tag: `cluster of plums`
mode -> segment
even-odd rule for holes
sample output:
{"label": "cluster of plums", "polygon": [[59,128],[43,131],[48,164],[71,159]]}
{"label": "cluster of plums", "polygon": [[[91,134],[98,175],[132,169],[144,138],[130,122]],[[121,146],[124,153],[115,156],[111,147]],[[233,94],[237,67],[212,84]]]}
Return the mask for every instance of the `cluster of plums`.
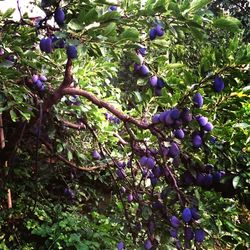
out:
{"label": "cluster of plums", "polygon": [[147,65],[145,64],[144,60],[145,54],[146,56],[147,51],[145,47],[142,47],[138,49],[137,52],[138,62],[140,63],[134,63],[134,72],[139,75],[143,77],[145,77],[149,75],[150,71]]}
{"label": "cluster of plums", "polygon": [[[162,125],[172,130],[172,136],[181,141],[186,137],[188,130],[187,126],[188,126],[192,120],[192,123],[200,126],[200,131],[195,131],[191,132],[191,142],[194,148],[200,148],[204,142],[204,134],[212,131],[213,127],[212,123],[208,121],[208,118],[202,115],[192,115],[190,109],[174,107],[157,114],[152,117],[152,122],[155,126]],[[156,157],[159,154],[164,157],[168,157],[173,158],[173,166],[178,160],[181,160],[181,151],[177,141],[173,138],[169,141],[169,146],[164,146],[158,150],[147,150],[147,153],[139,158],[140,168],[142,172],[142,177],[151,179],[150,180],[152,188],[157,184],[159,178],[164,176],[165,167],[157,166]],[[201,228],[193,229],[190,225],[194,221],[199,219],[200,217],[196,208],[187,208],[182,211],[183,228],[185,243],[185,247],[189,249],[192,239],[197,243],[201,243],[205,237],[205,231]],[[189,184],[194,184],[208,189],[212,187],[213,184],[219,183],[224,174],[224,171],[214,171],[210,164],[206,165],[204,172],[198,173],[196,179],[192,176],[190,172],[186,171],[183,176],[182,181],[184,185]],[[181,223],[176,216],[172,216],[170,220],[171,227],[170,232],[171,237],[175,238],[176,242],[176,246],[179,250],[181,242],[178,239],[178,231]],[[201,108],[203,105],[203,97],[198,91],[192,97],[194,108]],[[127,177],[125,168],[126,164],[120,164],[117,169],[116,172],[118,179],[123,180]],[[134,202],[136,194],[129,191],[122,187],[120,192],[128,194],[127,198],[128,202]],[[215,91],[219,93],[218,89],[223,89],[224,83],[220,77],[216,77],[212,84],[217,86]],[[153,242],[148,238],[144,243],[144,249],[150,249],[153,247]],[[152,204],[152,207],[158,209],[156,210],[162,209],[163,205],[160,201]],[[119,249],[123,249],[123,244],[121,243]],[[190,126],[193,130],[194,125]]]}
{"label": "cluster of plums", "polygon": [[184,172],[181,178],[184,184],[189,186],[193,185],[192,186],[196,185],[208,190],[210,190],[213,188],[217,189],[216,188],[217,185],[221,183],[220,182],[225,173],[224,171],[216,171],[214,170],[214,166],[211,164],[206,164],[203,170],[198,170],[192,174],[187,170]]}
{"label": "cluster of plums", "polygon": [[[64,48],[66,44],[64,39],[60,38],[58,38],[54,35],[51,36],[42,38],[40,41],[40,47],[41,51],[47,53],[51,53],[54,49],[59,48]],[[63,25],[65,20],[65,14],[62,8],[58,7],[55,12],[54,14],[54,18],[56,22],[59,26]],[[68,45],[66,49],[66,53],[68,58],[71,59],[73,59],[77,58],[77,50],[76,46],[72,45]]]}
{"label": "cluster of plums", "polygon": [[[53,37],[42,38],[40,41],[40,47],[41,51],[46,53],[50,53],[56,48],[64,48],[65,46],[65,42],[63,39],[59,38],[55,37],[57,36],[51,36]],[[77,50],[76,46],[72,45],[68,45],[66,51],[67,56],[69,59],[73,59],[77,58]]]}
{"label": "cluster of plums", "polygon": [[154,28],[150,29],[149,34],[150,40],[154,40],[158,35],[160,37],[164,35],[164,31],[163,27],[159,24],[157,24]]}
{"label": "cluster of plums", "polygon": [[42,75],[40,75],[34,74],[32,77],[32,81],[36,87],[40,92],[43,92],[45,89],[45,83],[47,80],[46,76]]}
{"label": "cluster of plums", "polygon": [[180,243],[178,239],[181,226],[184,226],[184,232],[185,248],[189,248],[191,240],[195,239],[195,242],[199,242],[198,243],[202,242],[205,238],[205,232],[202,228],[198,228],[194,230],[193,229],[190,225],[191,225],[193,221],[196,221],[200,219],[200,216],[196,207],[192,207],[192,208],[187,207],[183,209],[182,214],[182,222],[174,215],[170,217],[170,221],[171,227],[169,231],[172,238],[176,239],[176,244],[177,248],[180,248]]}
{"label": "cluster of plums", "polygon": [[[145,47],[142,47],[137,50],[137,55],[139,63],[134,63],[134,72],[139,75],[143,77],[145,77],[149,75],[150,73],[150,71],[148,67],[145,63],[144,60],[145,54],[146,56],[147,51]],[[161,95],[161,91],[165,84],[164,80],[160,77],[155,76],[157,75],[152,75],[149,79],[149,83],[151,87],[153,87],[155,94],[155,95],[159,96]]]}

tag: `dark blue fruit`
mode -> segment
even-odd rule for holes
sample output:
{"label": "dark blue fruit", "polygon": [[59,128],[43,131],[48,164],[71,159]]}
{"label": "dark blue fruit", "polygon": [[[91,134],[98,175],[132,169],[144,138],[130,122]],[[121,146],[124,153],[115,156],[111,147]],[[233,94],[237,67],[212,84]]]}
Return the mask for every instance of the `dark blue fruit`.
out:
{"label": "dark blue fruit", "polygon": [[52,51],[52,39],[50,38],[44,38],[40,40],[40,47],[41,51],[48,53],[51,53]]}
{"label": "dark blue fruit", "polygon": [[201,136],[199,134],[195,134],[192,138],[192,141],[193,147],[197,148],[201,147],[201,146],[203,142]]}
{"label": "dark blue fruit", "polygon": [[169,126],[173,124],[174,122],[174,121],[171,116],[171,111],[168,111],[166,115],[165,116],[165,121],[164,119],[165,124]]}
{"label": "dark blue fruit", "polygon": [[39,80],[38,79],[35,83],[35,84],[39,90],[43,85],[43,82]]}
{"label": "dark blue fruit", "polygon": [[117,161],[117,165],[119,169],[120,168],[124,169],[126,167],[126,163],[124,162],[119,161],[118,163]]}
{"label": "dark blue fruit", "polygon": [[69,59],[72,59],[77,58],[77,48],[73,45],[71,45],[67,47],[67,55]]}
{"label": "dark blue fruit", "polygon": [[203,128],[204,130],[210,132],[212,129],[213,131],[213,126],[211,122],[208,122]]}
{"label": "dark blue fruit", "polygon": [[202,173],[198,173],[196,177],[196,181],[197,185],[202,186],[203,186],[205,176],[206,175]]}
{"label": "dark blue fruit", "polygon": [[215,76],[215,79],[213,83],[213,88],[215,92],[221,92],[224,88],[225,86],[223,81],[222,78],[221,78],[217,76],[216,78]]}
{"label": "dark blue fruit", "polygon": [[152,123],[159,123],[160,121],[159,116],[160,118],[160,114],[155,114],[152,118]]}
{"label": "dark blue fruit", "polygon": [[194,178],[190,172],[189,171],[185,171],[183,175],[182,176],[183,181],[185,185],[189,185],[193,184],[194,180]]}
{"label": "dark blue fruit", "polygon": [[143,76],[147,76],[149,73],[150,72],[148,67],[146,65],[142,65],[140,68],[140,70],[139,70],[141,75]]}
{"label": "dark blue fruit", "polygon": [[145,56],[147,53],[147,49],[142,47],[143,48],[139,48],[139,53],[143,56]]}
{"label": "dark blue fruit", "polygon": [[75,197],[75,193],[72,189],[68,188],[65,188],[64,190],[64,194],[70,198],[73,199]]}
{"label": "dark blue fruit", "polygon": [[176,228],[178,228],[180,226],[180,222],[178,218],[175,216],[171,216],[170,221],[171,225]]}
{"label": "dark blue fruit", "polygon": [[92,153],[92,155],[93,159],[98,160],[102,159],[101,158],[101,156],[97,150],[94,150]]}
{"label": "dark blue fruit", "polygon": [[197,208],[193,207],[189,210],[191,210],[192,217],[195,221],[196,220],[200,219],[200,216],[198,212]]}
{"label": "dark blue fruit", "polygon": [[139,64],[135,63],[134,66],[134,70],[137,74],[138,73],[141,67]]}
{"label": "dark blue fruit", "polygon": [[150,234],[153,234],[155,230],[155,223],[152,221],[150,221],[148,225],[148,227]]}
{"label": "dark blue fruit", "polygon": [[126,177],[126,173],[125,173],[124,169],[118,169],[117,168],[116,173],[119,179],[124,179]]}
{"label": "dark blue fruit", "polygon": [[213,182],[213,178],[212,174],[207,174],[206,176],[205,174],[203,181],[203,185],[206,187],[210,187],[211,186]]}
{"label": "dark blue fruit", "polygon": [[193,239],[194,235],[193,229],[190,227],[185,227],[184,230],[184,234],[185,240],[188,240],[189,241]]}
{"label": "dark blue fruit", "polygon": [[116,11],[117,10],[117,6],[111,6],[110,5],[109,10],[113,11]]}
{"label": "dark blue fruit", "polygon": [[39,90],[42,92],[45,91],[45,85],[43,84],[40,88]]}
{"label": "dark blue fruit", "polygon": [[180,116],[181,113],[179,109],[175,108],[173,110],[172,108],[170,115],[173,120],[177,120]]}
{"label": "dark blue fruit", "polygon": [[146,164],[146,165],[149,169],[153,169],[155,165],[155,162],[153,158],[152,157],[148,157]]}
{"label": "dark blue fruit", "polygon": [[132,202],[133,200],[133,195],[131,194],[129,194],[127,200],[128,198],[128,202]]}
{"label": "dark blue fruit", "polygon": [[141,165],[142,166],[146,166],[146,165],[148,158],[149,157],[143,156],[142,156],[139,161]]}
{"label": "dark blue fruit", "polygon": [[176,129],[174,132],[175,137],[179,139],[183,139],[185,135],[183,130],[181,129]]}
{"label": "dark blue fruit", "polygon": [[150,39],[150,40],[154,40],[156,38],[157,32],[155,28],[154,28],[150,29],[149,35]]}
{"label": "dark blue fruit", "polygon": [[40,81],[46,82],[47,80],[46,76],[42,75],[39,75],[39,80],[42,80]]}
{"label": "dark blue fruit", "polygon": [[193,96],[193,101],[194,103],[198,108],[202,107],[203,103],[203,99],[202,95],[198,92]]}
{"label": "dark blue fruit", "polygon": [[173,158],[177,157],[180,153],[180,151],[178,145],[174,142],[172,142],[170,147],[169,150],[169,156],[173,157]]}
{"label": "dark blue fruit", "polygon": [[211,136],[210,139],[209,139],[212,144],[215,144],[217,140],[218,139],[214,136]]}
{"label": "dark blue fruit", "polygon": [[124,243],[123,242],[119,242],[117,245],[117,250],[124,250]]}
{"label": "dark blue fruit", "polygon": [[157,183],[158,181],[157,177],[153,176],[155,177],[150,177],[151,185],[154,187]]}
{"label": "dark blue fruit", "polygon": [[196,118],[200,126],[205,126],[207,124],[208,120],[208,118],[203,116],[199,116]]}
{"label": "dark blue fruit", "polygon": [[215,172],[213,175],[213,180],[215,183],[219,183],[222,177],[222,176],[221,172]]}
{"label": "dark blue fruit", "polygon": [[203,229],[196,229],[195,232],[195,241],[198,242],[202,242],[205,238],[205,233]]}
{"label": "dark blue fruit", "polygon": [[178,237],[178,230],[175,228],[170,228],[169,232],[171,237],[176,238]]}
{"label": "dark blue fruit", "polygon": [[165,111],[160,113],[160,114],[159,118],[160,122],[164,123],[165,121],[166,116],[169,114],[169,110],[167,110]]}
{"label": "dark blue fruit", "polygon": [[165,85],[165,83],[163,79],[162,78],[158,78],[157,83],[157,87],[159,88],[163,88]]}
{"label": "dark blue fruit", "polygon": [[164,34],[164,30],[162,26],[161,25],[157,25],[155,28],[156,32],[156,35],[159,36],[163,36]]}
{"label": "dark blue fruit", "polygon": [[154,90],[154,94],[157,96],[162,96],[162,89],[158,87],[157,86]]}
{"label": "dark blue fruit", "polygon": [[41,2],[41,6],[42,8],[47,7],[51,5],[49,0],[42,0]]}
{"label": "dark blue fruit", "polygon": [[150,240],[148,238],[144,243],[144,247],[146,250],[150,250],[153,246]]}
{"label": "dark blue fruit", "polygon": [[37,75],[33,75],[32,78],[32,82],[35,83],[36,83],[39,78],[39,76]]}
{"label": "dark blue fruit", "polygon": [[189,208],[185,208],[182,213],[182,217],[185,223],[186,222],[187,223],[191,221],[192,217],[192,214],[190,209]]}
{"label": "dark blue fruit", "polygon": [[150,78],[149,82],[152,87],[155,87],[157,84],[158,79],[157,76],[153,75],[155,76],[150,77]]}
{"label": "dark blue fruit", "polygon": [[184,123],[186,122],[186,123],[191,121],[192,119],[192,115],[189,109],[188,108],[184,108],[181,113],[181,118]]}
{"label": "dark blue fruit", "polygon": [[64,22],[65,18],[65,14],[62,8],[60,8],[60,7],[56,9],[54,16],[55,20],[58,25],[62,25]]}
{"label": "dark blue fruit", "polygon": [[64,48],[66,43],[65,44],[65,40],[63,39],[59,39],[57,42],[58,49],[59,48]]}
{"label": "dark blue fruit", "polygon": [[162,175],[162,171],[160,167],[154,167],[153,170],[154,176],[158,178]]}

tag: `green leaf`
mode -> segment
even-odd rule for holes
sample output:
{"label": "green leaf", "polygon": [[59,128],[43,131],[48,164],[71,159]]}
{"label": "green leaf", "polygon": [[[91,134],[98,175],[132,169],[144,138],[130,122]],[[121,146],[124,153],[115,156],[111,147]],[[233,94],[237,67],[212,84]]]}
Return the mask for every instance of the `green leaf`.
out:
{"label": "green leaf", "polygon": [[232,183],[234,188],[236,189],[240,181],[240,176],[237,176],[233,178]]}
{"label": "green leaf", "polygon": [[183,12],[185,13],[189,12],[190,13],[194,13],[199,10],[206,6],[207,4],[211,2],[211,0],[193,0],[190,4],[190,8],[187,10]]}
{"label": "green leaf", "polygon": [[81,10],[81,11],[77,19],[78,19],[79,23],[84,23],[88,25],[89,24],[93,22],[98,19],[98,14],[95,8],[91,8],[93,9],[90,9],[87,13],[85,9]]}
{"label": "green leaf", "polygon": [[244,123],[238,123],[233,125],[234,128],[238,128],[245,129],[250,127],[250,124]]}
{"label": "green leaf", "polygon": [[215,19],[213,23],[215,27],[227,30],[228,31],[234,32],[238,30],[240,25],[240,21],[237,19],[233,17],[229,17],[230,16],[226,17],[222,17]]}
{"label": "green leaf", "polygon": [[120,19],[120,15],[119,12],[115,11],[110,11],[112,12],[108,12],[101,16],[98,20],[100,22],[106,22],[112,20],[116,20]]}
{"label": "green leaf", "polygon": [[78,21],[79,20],[73,19],[68,23],[68,26],[71,30],[78,31],[82,30],[84,28],[83,24]]}
{"label": "green leaf", "polygon": [[67,156],[67,157],[70,162],[73,158],[73,155],[71,151],[68,151]]}
{"label": "green leaf", "polygon": [[16,122],[17,121],[17,117],[16,113],[12,110],[10,110],[10,115],[13,122]]}
{"label": "green leaf", "polygon": [[14,8],[9,8],[11,9],[7,9],[7,11],[1,15],[1,19],[2,17],[3,19],[11,17],[12,14],[14,13],[16,9]]}
{"label": "green leaf", "polygon": [[139,39],[139,34],[140,34],[138,30],[135,28],[128,28],[122,32],[121,37],[123,39],[134,41],[138,41]]}
{"label": "green leaf", "polygon": [[116,36],[116,30],[117,26],[116,23],[112,22],[106,27],[105,27],[103,35],[107,37],[112,36]]}
{"label": "green leaf", "polygon": [[165,68],[172,69],[173,69],[185,67],[185,65],[181,63],[171,63],[173,64],[168,64],[164,65],[167,67]]}

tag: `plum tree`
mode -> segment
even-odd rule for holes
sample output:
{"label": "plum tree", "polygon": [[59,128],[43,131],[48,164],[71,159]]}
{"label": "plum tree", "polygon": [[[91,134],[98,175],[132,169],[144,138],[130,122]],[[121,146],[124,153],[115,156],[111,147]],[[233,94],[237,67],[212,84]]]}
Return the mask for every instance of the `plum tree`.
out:
{"label": "plum tree", "polygon": [[[118,8],[102,1],[63,1],[51,0],[40,3],[46,16],[34,22],[23,15],[19,22],[9,20],[8,13],[0,20],[3,54],[0,58],[0,110],[4,125],[0,124],[2,142],[2,130],[6,136],[6,146],[0,149],[0,165],[3,173],[0,180],[4,190],[11,186],[18,204],[9,218],[17,218],[19,203],[26,202],[35,209],[28,209],[31,221],[21,218],[29,234],[40,232],[39,239],[46,238],[46,247],[89,249],[110,249],[116,248],[140,249],[144,244],[144,249],[200,248],[211,249],[214,239],[221,244],[220,248],[227,248],[220,239],[230,224],[235,229],[232,235],[239,244],[246,242],[244,233],[238,234],[240,226],[236,218],[237,197],[243,197],[247,192],[247,168],[249,161],[244,159],[241,163],[237,156],[247,154],[249,150],[248,141],[248,87],[247,64],[249,60],[249,46],[241,42],[241,32],[237,20],[225,16],[215,18],[206,8],[206,1],[146,1],[145,5],[132,1],[120,2]],[[61,210],[73,211],[99,222],[93,228],[107,230],[100,239],[98,234],[90,240],[85,240],[88,236],[80,226],[74,234],[68,224],[76,221],[72,215],[66,223],[58,222],[61,231],[66,224],[70,236],[56,238],[51,229],[51,225],[44,227],[47,217],[41,221],[42,216],[47,216],[43,209],[45,197],[53,205],[49,213],[53,215],[58,212],[56,204],[62,199],[52,192],[59,189],[63,199],[67,204]],[[12,164],[15,153],[25,160],[25,168]],[[104,208],[101,203],[105,203],[105,212],[112,221],[111,225],[96,213]],[[9,230],[0,236],[5,242],[22,237],[10,235]],[[20,196],[16,188],[23,178],[28,182],[19,189],[26,194]],[[10,167],[9,174],[5,175],[5,171],[6,161]],[[234,203],[221,197],[234,197]],[[219,208],[231,206],[231,212]],[[13,249],[23,247],[17,242]],[[36,198],[31,190],[38,190]],[[119,226],[118,231],[113,230],[115,224]],[[8,57],[13,63],[5,62]],[[37,179],[37,187],[32,180]],[[56,24],[51,23],[53,16]],[[67,19],[63,10],[67,10]]]}

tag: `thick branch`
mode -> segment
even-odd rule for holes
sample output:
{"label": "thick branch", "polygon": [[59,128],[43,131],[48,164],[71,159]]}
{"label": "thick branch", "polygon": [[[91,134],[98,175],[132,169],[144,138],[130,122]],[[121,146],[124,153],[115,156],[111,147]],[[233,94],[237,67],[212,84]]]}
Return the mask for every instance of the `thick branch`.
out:
{"label": "thick branch", "polygon": [[86,98],[94,104],[98,106],[100,108],[105,108],[121,120],[125,122],[129,122],[134,124],[138,127],[143,129],[147,129],[149,128],[149,124],[142,123],[135,119],[127,115],[126,115],[117,109],[112,105],[100,99],[93,94],[85,90],[80,89],[72,88],[67,87],[62,90],[62,94],[65,95],[77,95],[82,96]]}
{"label": "thick branch", "polygon": [[86,125],[84,124],[78,124],[72,123],[68,121],[64,121],[66,120],[62,121],[62,124],[67,127],[70,128],[80,130],[86,129]]}
{"label": "thick branch", "polygon": [[45,112],[49,112],[50,108],[54,105],[58,103],[61,99],[63,95],[62,93],[63,89],[69,87],[72,82],[73,82],[72,67],[72,60],[70,59],[68,59],[66,66],[64,77],[64,79],[62,83],[59,87],[59,88],[54,91],[45,101],[44,103],[43,110]]}

